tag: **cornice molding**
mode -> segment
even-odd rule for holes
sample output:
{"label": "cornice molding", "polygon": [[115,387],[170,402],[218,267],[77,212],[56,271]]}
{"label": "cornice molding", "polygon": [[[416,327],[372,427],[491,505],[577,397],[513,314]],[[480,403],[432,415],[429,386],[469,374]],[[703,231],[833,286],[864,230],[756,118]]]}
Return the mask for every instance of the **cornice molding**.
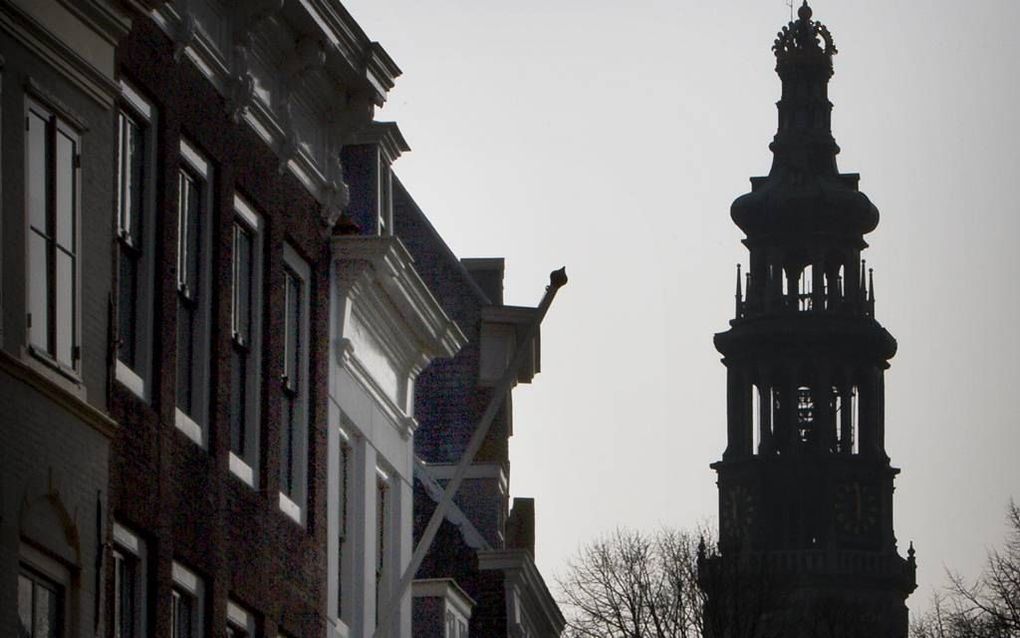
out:
{"label": "cornice molding", "polygon": [[332,340],[335,365],[346,371],[368,394],[405,438],[409,440],[418,425],[413,416],[413,387],[418,375],[434,357],[453,357],[467,340],[455,323],[445,314],[415,271],[411,257],[396,237],[334,236],[331,290]]}
{"label": "cornice molding", "polygon": [[563,615],[550,592],[530,553],[522,549],[504,549],[500,550],[484,550],[477,552],[479,571],[496,570],[504,572],[506,578],[505,585],[508,590],[513,586],[523,597],[522,603],[528,611],[527,617],[544,623],[545,627],[532,627],[527,635],[552,636],[559,636],[566,624]]}
{"label": "cornice molding", "polygon": [[412,597],[428,597],[441,598],[451,603],[459,613],[467,619],[470,619],[473,607],[478,603],[460,587],[456,580],[449,578],[430,578],[428,579],[417,579],[412,582]]}
{"label": "cornice molding", "polygon": [[388,164],[393,164],[404,152],[411,151],[396,122],[381,122],[375,121],[353,133],[347,140],[346,145],[370,144],[377,145],[381,150]]}
{"label": "cornice molding", "polygon": [[172,0],[151,13],[153,20],[174,42],[174,59],[188,58],[224,97],[227,114],[236,121],[244,120],[278,156],[280,173],[290,170],[320,204],[320,222],[330,229],[350,200],[339,159],[342,146],[355,131],[371,123],[375,107],[383,104],[399,70],[381,48],[369,40],[339,2],[328,0],[252,0],[237,11],[222,0]]}
{"label": "cornice molding", "polygon": [[421,369],[432,359],[453,357],[467,342],[467,338],[457,325],[444,311],[416,271],[413,259],[398,237],[339,236],[333,238],[332,249],[340,293],[345,294],[366,274],[384,294],[396,312],[385,313],[393,319],[399,318],[406,331],[413,335],[421,351]]}

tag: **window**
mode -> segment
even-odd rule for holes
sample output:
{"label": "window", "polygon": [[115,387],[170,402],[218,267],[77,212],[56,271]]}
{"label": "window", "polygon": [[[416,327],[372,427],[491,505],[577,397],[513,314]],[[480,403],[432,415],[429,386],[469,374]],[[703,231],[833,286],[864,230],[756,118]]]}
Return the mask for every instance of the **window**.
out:
{"label": "window", "polygon": [[146,635],[146,602],[145,583],[147,582],[145,570],[145,544],[137,536],[115,522],[113,528],[114,547],[112,551],[113,559],[114,589],[112,625],[114,638],[139,638]]}
{"label": "window", "polygon": [[118,116],[117,175],[117,199],[116,212],[118,259],[118,332],[116,378],[143,399],[147,398],[147,381],[150,377],[152,349],[152,322],[155,233],[154,214],[155,153],[154,126],[155,110],[135,90],[121,82],[122,106]]}
{"label": "window", "polygon": [[230,427],[231,436],[230,465],[232,472],[251,486],[255,487],[258,462],[259,401],[261,348],[261,308],[262,218],[236,194],[232,241],[233,245],[231,315],[232,319]]}
{"label": "window", "polygon": [[18,594],[19,638],[57,638],[64,635],[63,587],[27,567],[21,567],[18,576]]}
{"label": "window", "polygon": [[392,224],[392,173],[388,162],[381,152],[377,154],[378,185],[377,183],[378,192],[377,196],[378,206],[378,223],[379,235],[385,236],[394,234],[391,228]]}
{"label": "window", "polygon": [[376,532],[377,536],[376,561],[376,626],[381,621],[383,611],[382,606],[384,602],[387,581],[385,572],[388,566],[386,554],[388,550],[388,532],[387,528],[389,501],[389,479],[385,473],[377,468],[376,501]]}
{"label": "window", "polygon": [[255,623],[253,615],[233,601],[228,601],[227,606],[227,621],[224,633],[226,638],[252,638],[255,634]]}
{"label": "window", "polygon": [[201,635],[203,608],[203,583],[196,575],[175,561],[172,567],[173,582],[171,606],[171,638],[196,638]]}
{"label": "window", "polygon": [[306,489],[307,458],[308,384],[309,355],[308,350],[308,283],[310,279],[309,267],[290,246],[284,245],[283,372],[281,378],[282,401],[281,410],[281,449],[280,508],[298,522],[303,523],[303,507]]}
{"label": "window", "polygon": [[78,230],[80,190],[80,139],[77,133],[62,120],[36,102],[28,100],[26,116],[26,183],[28,216],[28,261],[27,276],[28,312],[27,316],[28,338],[31,350],[66,371],[74,373],[79,368],[80,352],[78,333]]}
{"label": "window", "polygon": [[199,445],[205,446],[206,426],[208,410],[208,394],[210,298],[211,201],[210,166],[187,142],[182,141],[180,147],[181,164],[178,176],[177,309],[177,346],[176,425]]}
{"label": "window", "polygon": [[349,564],[353,557],[352,552],[348,548],[350,509],[350,494],[349,490],[351,473],[352,453],[348,435],[340,428],[339,470],[338,475],[338,548],[337,571],[337,616],[342,621],[347,621],[348,605],[344,603],[345,595],[349,596],[349,580],[345,575],[351,573],[352,566]]}

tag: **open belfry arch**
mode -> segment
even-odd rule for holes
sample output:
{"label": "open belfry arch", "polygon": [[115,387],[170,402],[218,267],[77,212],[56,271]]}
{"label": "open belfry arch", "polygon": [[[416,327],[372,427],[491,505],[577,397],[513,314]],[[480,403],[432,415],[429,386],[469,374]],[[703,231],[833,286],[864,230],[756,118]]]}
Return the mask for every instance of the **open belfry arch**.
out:
{"label": "open belfry arch", "polygon": [[778,131],[770,147],[774,157],[769,176],[752,178],[752,191],[734,200],[730,216],[744,233],[750,263],[746,273],[738,267],[734,318],[729,329],[714,338],[727,370],[727,444],[721,460],[711,465],[718,473],[720,534],[717,552],[700,552],[699,575],[708,595],[705,633],[716,638],[746,636],[863,636],[904,638],[909,624],[905,600],[915,587],[915,562],[912,547],[906,560],[899,555],[893,528],[893,480],[899,469],[892,467],[885,449],[884,373],[896,351],[896,341],[876,319],[874,279],[862,256],[867,244],[863,237],[878,226],[879,211],[858,188],[859,175],[840,173],[835,162],[839,149],[831,133],[831,107],[827,94],[836,47],[827,27],[812,19],[812,9],[804,1],[795,20],[781,30],[773,46],[783,90],[778,106]]}

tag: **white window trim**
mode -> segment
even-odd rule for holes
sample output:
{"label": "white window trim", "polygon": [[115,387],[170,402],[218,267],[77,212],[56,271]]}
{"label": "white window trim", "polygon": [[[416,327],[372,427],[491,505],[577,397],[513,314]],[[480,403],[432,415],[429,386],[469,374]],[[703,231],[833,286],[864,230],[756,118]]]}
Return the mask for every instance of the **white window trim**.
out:
{"label": "white window trim", "polygon": [[145,350],[141,355],[141,373],[117,358],[115,368],[115,379],[144,401],[149,401],[148,381],[151,377],[153,368],[154,325],[153,321],[156,292],[155,264],[156,236],[155,232],[157,143],[156,134],[158,122],[156,109],[129,84],[122,80],[119,84],[122,99],[126,102],[135,115],[141,118],[146,126],[145,171],[143,178],[150,186],[145,195],[142,214],[143,224],[142,242],[143,250],[141,273],[144,278],[140,285],[144,291],[135,303],[140,303],[139,322],[144,332],[140,342],[144,344]]}
{"label": "white window trim", "polygon": [[297,449],[295,456],[300,468],[296,482],[296,500],[281,491],[279,501],[280,510],[300,524],[305,524],[305,505],[307,501],[308,463],[309,407],[310,339],[310,320],[311,272],[309,264],[286,242],[283,247],[283,259],[285,266],[301,278],[303,285],[300,332],[301,354],[298,364],[304,374],[299,374],[298,403],[297,418],[293,420],[300,425],[301,430],[295,438]]}
{"label": "white window trim", "polygon": [[246,638],[254,638],[256,629],[254,616],[238,604],[232,600],[228,600],[227,605],[227,624],[245,633]]}
{"label": "white window trim", "polygon": [[204,431],[203,427],[192,419],[184,412],[178,408],[175,408],[175,426],[185,434],[190,439],[199,446],[205,447]]}
{"label": "white window trim", "polygon": [[279,509],[296,522],[300,524],[304,524],[303,515],[303,511],[301,507],[282,492],[279,492]]}
{"label": "white window trim", "polygon": [[235,476],[251,487],[255,487],[254,476],[254,471],[252,467],[232,451],[229,451],[229,469]]}
{"label": "white window trim", "polygon": [[117,358],[115,366],[115,379],[140,398],[147,401],[148,400],[147,385],[145,380],[121,360]]}
{"label": "white window trim", "polygon": [[[139,569],[136,574],[135,601],[135,609],[138,613],[134,634],[139,636],[147,634],[147,600],[148,566],[145,545],[144,541],[118,523],[114,522],[112,532],[114,544],[114,551],[119,551],[133,556]],[[112,624],[116,619],[111,619]]]}
{"label": "white window trim", "polygon": [[[203,395],[196,399],[200,405],[199,412],[206,420],[209,414],[208,382],[210,373],[209,355],[211,350],[211,266],[212,234],[211,223],[214,218],[213,203],[213,187],[209,162],[185,139],[181,138],[179,144],[180,161],[203,179],[203,209],[207,222],[202,229],[199,280],[201,299],[197,309],[203,342],[194,357],[201,361],[199,372],[201,377],[196,387],[203,389]],[[175,426],[203,449],[207,446],[207,429],[175,405]],[[175,343],[174,348],[180,347]]]}
{"label": "white window trim", "polygon": [[180,154],[182,159],[208,183],[210,179],[210,169],[208,161],[186,140],[182,138],[180,141]]}
{"label": "white window trim", "polygon": [[138,537],[114,521],[113,528],[113,538],[116,543],[135,556],[141,557],[141,551],[142,543]]}
{"label": "white window trim", "polygon": [[245,224],[253,234],[251,259],[252,263],[252,282],[250,303],[251,311],[249,370],[247,376],[243,381],[247,386],[245,396],[248,402],[245,408],[249,428],[246,434],[246,447],[249,451],[249,458],[243,458],[229,451],[229,469],[237,477],[252,488],[257,488],[257,478],[255,469],[259,464],[261,452],[260,440],[261,402],[262,379],[261,374],[262,347],[263,281],[263,250],[265,225],[262,218],[244,198],[235,192],[234,199],[234,215]]}
{"label": "white window trim", "polygon": [[[204,582],[196,574],[176,561],[172,561],[172,569],[173,589],[191,597],[194,602],[192,618],[192,635],[197,636],[203,635],[202,630],[204,623]],[[171,618],[171,628],[176,619]]]}

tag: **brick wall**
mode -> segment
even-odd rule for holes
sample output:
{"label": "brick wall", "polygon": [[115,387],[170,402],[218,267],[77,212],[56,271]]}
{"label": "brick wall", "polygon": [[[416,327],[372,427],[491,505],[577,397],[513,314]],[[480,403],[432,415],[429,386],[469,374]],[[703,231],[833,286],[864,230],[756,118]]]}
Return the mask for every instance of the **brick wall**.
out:
{"label": "brick wall", "polygon": [[[118,52],[121,71],[158,109],[157,268],[155,370],[151,406],[140,401],[123,386],[113,384],[111,410],[123,429],[114,444],[111,472],[111,506],[114,518],[149,540],[150,563],[155,569],[155,637],[168,637],[172,560],[179,560],[204,579],[209,596],[208,631],[219,632],[224,625],[227,599],[232,597],[255,615],[264,634],[273,635],[278,627],[295,636],[321,635],[325,632],[326,454],[326,393],[328,341],[328,245],[318,218],[318,205],[292,175],[278,172],[279,160],[243,122],[235,123],[227,116],[221,96],[186,57],[174,62],[170,41],[150,20],[139,20]],[[174,427],[176,351],[175,283],[178,144],[182,135],[197,146],[213,165],[214,204],[211,396],[208,450],[200,448]],[[231,225],[234,191],[241,193],[265,219],[262,359],[259,490],[253,490],[229,472],[230,320]],[[292,245],[312,268],[310,319],[311,363],[307,524],[301,527],[278,509],[282,350],[283,242]]]}

